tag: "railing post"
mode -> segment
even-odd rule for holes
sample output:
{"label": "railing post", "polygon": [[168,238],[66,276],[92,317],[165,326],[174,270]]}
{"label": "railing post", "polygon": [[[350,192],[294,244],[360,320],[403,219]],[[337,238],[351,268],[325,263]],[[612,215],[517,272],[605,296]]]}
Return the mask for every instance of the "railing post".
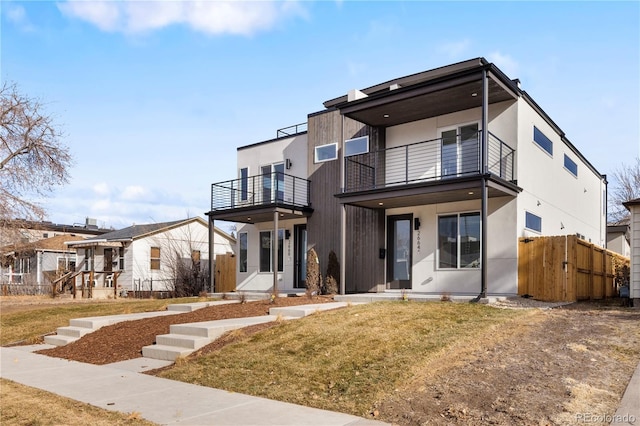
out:
{"label": "railing post", "polygon": [[295,191],[296,178],[294,175],[292,178],[293,183],[292,184],[292,190],[293,192],[292,197],[292,201],[293,205],[296,205],[296,189]]}
{"label": "railing post", "polygon": [[500,163],[499,161],[500,167],[500,176],[501,178],[505,178],[507,176],[503,176],[503,142],[500,142]]}
{"label": "railing post", "polygon": [[408,161],[408,151],[409,147],[407,144],[405,147],[405,184],[409,183],[408,182],[408,170],[409,166]]}

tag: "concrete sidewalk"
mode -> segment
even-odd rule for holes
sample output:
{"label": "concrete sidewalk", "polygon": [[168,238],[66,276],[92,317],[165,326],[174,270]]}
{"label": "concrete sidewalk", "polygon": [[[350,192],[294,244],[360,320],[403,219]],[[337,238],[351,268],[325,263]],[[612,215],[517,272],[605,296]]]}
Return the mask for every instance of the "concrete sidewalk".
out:
{"label": "concrete sidewalk", "polygon": [[157,366],[151,364],[162,362],[143,358],[104,366],[98,366],[31,353],[31,351],[41,347],[0,347],[0,377],[109,410],[127,413],[137,412],[143,418],[162,425],[180,424],[185,425],[320,425],[348,425],[353,426],[380,425],[384,423],[346,414],[322,410],[179,382],[142,374],[135,371]]}

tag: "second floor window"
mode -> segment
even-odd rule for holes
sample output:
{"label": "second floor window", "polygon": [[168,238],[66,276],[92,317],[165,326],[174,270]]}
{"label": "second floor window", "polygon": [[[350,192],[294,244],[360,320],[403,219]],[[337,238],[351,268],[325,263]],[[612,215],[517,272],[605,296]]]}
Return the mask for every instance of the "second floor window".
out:
{"label": "second floor window", "polygon": [[318,146],[315,147],[315,155],[314,162],[317,163],[334,160],[337,159],[337,143],[332,143],[334,144],[330,144]]}
{"label": "second floor window", "polygon": [[160,248],[158,247],[151,247],[150,252],[150,269],[153,270],[160,270]]}

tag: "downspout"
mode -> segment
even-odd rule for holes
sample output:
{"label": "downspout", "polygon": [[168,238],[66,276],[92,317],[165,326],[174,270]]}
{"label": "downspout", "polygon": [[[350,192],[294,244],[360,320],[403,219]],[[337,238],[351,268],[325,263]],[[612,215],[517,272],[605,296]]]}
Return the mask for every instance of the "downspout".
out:
{"label": "downspout", "polygon": [[481,271],[481,291],[478,298],[485,298],[487,291],[487,240],[488,216],[487,212],[488,208],[488,190],[487,185],[488,163],[488,85],[487,70],[485,66],[482,72],[482,135],[481,158],[481,171],[482,175],[481,182]]}
{"label": "downspout", "polygon": [[278,292],[277,286],[278,278],[278,225],[278,212],[276,209],[274,212],[274,231],[272,239],[272,251],[273,283],[273,290],[272,294],[275,296]]}
{"label": "downspout", "polygon": [[208,241],[208,252],[209,250],[208,259],[209,274],[210,276],[209,283],[211,291],[215,293],[215,282],[214,259],[214,240],[215,236],[214,229],[214,221],[213,217],[209,214],[208,228],[208,232],[209,236]]}
{"label": "downspout", "polygon": [[[340,219],[340,284],[339,293],[343,296],[346,292],[346,226],[346,205],[342,203],[340,215],[341,215]],[[342,191],[346,188],[345,175],[345,163],[343,154],[343,150],[339,150],[341,157],[342,155],[340,170],[341,175],[340,177],[342,184]],[[341,133],[342,141],[344,141],[344,117],[341,113]]]}

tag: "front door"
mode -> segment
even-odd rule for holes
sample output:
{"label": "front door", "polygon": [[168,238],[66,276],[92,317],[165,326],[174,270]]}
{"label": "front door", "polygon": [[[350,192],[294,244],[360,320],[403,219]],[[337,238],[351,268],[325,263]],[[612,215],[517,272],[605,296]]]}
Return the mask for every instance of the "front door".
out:
{"label": "front door", "polygon": [[294,225],[294,262],[295,266],[294,283],[294,288],[306,288],[306,282],[307,250],[307,235],[306,224]]}
{"label": "front door", "polygon": [[413,217],[411,213],[405,215],[389,216],[387,220],[387,281],[389,289],[411,289],[412,251],[412,226]]}

